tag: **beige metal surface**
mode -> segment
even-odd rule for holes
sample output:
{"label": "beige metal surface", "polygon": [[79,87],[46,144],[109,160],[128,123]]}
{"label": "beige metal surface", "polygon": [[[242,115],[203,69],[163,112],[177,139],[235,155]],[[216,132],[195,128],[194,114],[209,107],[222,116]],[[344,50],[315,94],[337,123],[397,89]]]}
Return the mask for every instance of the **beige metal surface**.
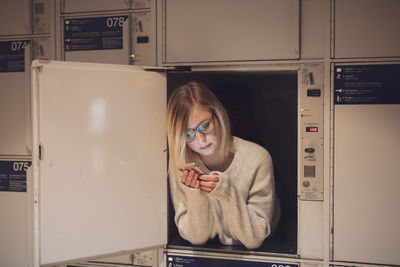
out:
{"label": "beige metal surface", "polygon": [[[35,219],[38,228],[35,242],[40,264],[60,262],[162,245],[166,243],[166,201],[167,197],[166,182],[166,143],[165,132],[166,80],[162,74],[144,71],[137,67],[130,66],[63,62],[35,63],[34,76],[34,143],[35,151],[33,157],[36,208]],[[41,159],[38,158],[38,145],[42,144]]]}
{"label": "beige metal surface", "polygon": [[400,105],[335,105],[334,186],[334,260],[364,262],[384,264],[400,264],[400,256],[398,252],[400,246],[400,215],[399,211],[400,201],[399,195],[400,181],[399,177],[400,169],[399,153],[400,149]]}
{"label": "beige metal surface", "polygon": [[259,0],[255,1],[232,0],[218,1],[189,1],[166,1],[165,25],[166,25],[164,40],[166,54],[164,56],[165,63],[184,62],[194,62],[252,60],[285,59],[299,59],[299,36],[300,26],[299,11],[300,5],[298,0],[272,1]]}
{"label": "beige metal surface", "polygon": [[362,57],[366,58],[379,57],[387,57],[400,56],[400,49],[398,44],[400,41],[400,36],[397,31],[400,25],[400,18],[398,14],[400,11],[400,1],[396,0],[335,0],[334,41],[334,58],[353,58]]}

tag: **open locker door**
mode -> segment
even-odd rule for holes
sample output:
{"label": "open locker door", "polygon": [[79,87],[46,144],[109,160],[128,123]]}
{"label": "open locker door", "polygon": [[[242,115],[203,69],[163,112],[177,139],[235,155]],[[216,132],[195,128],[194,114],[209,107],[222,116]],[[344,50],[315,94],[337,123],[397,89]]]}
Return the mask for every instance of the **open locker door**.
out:
{"label": "open locker door", "polygon": [[165,245],[167,241],[167,190],[166,125],[165,121],[166,107],[166,79],[163,74],[143,71],[140,67],[116,65],[69,62],[35,61],[32,68],[33,110],[33,138],[34,146],[33,159],[34,193],[34,258],[35,266],[73,261],[126,252],[138,249],[158,247]]}

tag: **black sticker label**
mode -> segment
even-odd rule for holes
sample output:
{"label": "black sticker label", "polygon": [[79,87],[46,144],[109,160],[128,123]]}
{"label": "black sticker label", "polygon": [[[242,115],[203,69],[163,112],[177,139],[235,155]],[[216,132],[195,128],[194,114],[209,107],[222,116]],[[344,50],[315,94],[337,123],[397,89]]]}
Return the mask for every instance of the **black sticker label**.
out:
{"label": "black sticker label", "polygon": [[246,261],[240,260],[221,259],[205,258],[195,257],[183,256],[167,255],[167,267],[200,267],[204,266],[211,267],[219,267],[223,266],[230,267],[244,267],[242,266],[251,267],[297,267],[300,265],[297,263],[289,263],[267,262]]}
{"label": "black sticker label", "polygon": [[334,104],[400,104],[400,65],[396,64],[386,64],[384,65],[355,65],[335,66],[334,75]]}
{"label": "black sticker label", "polygon": [[123,26],[128,16],[125,16],[111,16],[105,17],[83,18],[77,18],[65,19],[64,24],[64,47],[65,51],[75,51],[96,50],[123,49]]}
{"label": "black sticker label", "polygon": [[0,191],[19,192],[27,192],[27,180],[26,173],[28,169],[31,165],[31,161],[0,161]]}
{"label": "black sticker label", "polygon": [[25,72],[25,50],[26,46],[30,43],[30,40],[15,40],[11,41],[0,41],[0,72]]}

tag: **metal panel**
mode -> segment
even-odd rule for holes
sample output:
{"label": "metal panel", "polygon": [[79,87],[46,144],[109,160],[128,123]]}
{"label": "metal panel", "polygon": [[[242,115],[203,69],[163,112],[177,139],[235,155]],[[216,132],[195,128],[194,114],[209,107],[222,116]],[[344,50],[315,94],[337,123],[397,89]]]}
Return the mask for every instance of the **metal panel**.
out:
{"label": "metal panel", "polygon": [[[32,204],[32,176],[28,174],[26,180],[26,192],[16,192],[10,191],[8,192],[0,190],[0,212],[1,216],[0,223],[0,265],[9,267],[32,266],[32,246],[33,242],[32,237],[32,229],[33,218],[31,202]],[[0,159],[0,179],[4,180],[4,175],[7,171],[11,176],[19,172],[15,171],[14,164],[16,164],[17,170],[24,170],[29,161],[17,159],[10,160],[4,159]],[[7,170],[3,169],[6,164],[13,168]]]}
{"label": "metal panel", "polygon": [[52,18],[54,21],[54,16],[53,12],[54,8],[54,1],[48,0],[34,0],[33,3],[33,24],[34,22],[33,28],[35,34],[43,34],[47,33],[47,34],[51,32],[51,30]]}
{"label": "metal panel", "polygon": [[0,35],[15,35],[32,34],[31,15],[31,0],[1,0],[0,17]]}
{"label": "metal panel", "polygon": [[37,38],[33,38],[33,59],[44,59],[51,60],[55,59],[55,48],[51,38],[47,37],[35,37]]}
{"label": "metal panel", "polygon": [[66,13],[86,12],[99,11],[103,11],[122,10],[130,8],[130,0],[64,0],[63,3],[64,4],[63,8],[63,12]]}
{"label": "metal panel", "polygon": [[35,189],[35,223],[36,227],[35,252],[35,265],[74,260],[82,258],[119,253],[141,248],[160,246],[166,243],[167,221],[166,207],[167,193],[165,119],[166,93],[166,80],[163,74],[142,71],[140,67],[62,62],[35,63],[33,76],[34,92],[34,146],[33,165]]}
{"label": "metal panel", "polygon": [[[91,17],[93,16],[68,17],[64,18],[64,59],[67,61],[72,61],[98,63],[125,64],[129,65],[130,59],[130,15],[124,14],[119,15],[99,16]],[[68,24],[69,22],[72,37],[66,37]],[[77,25],[71,25],[75,20]],[[122,29],[122,33],[116,33]],[[112,32],[113,35],[108,35]]]}
{"label": "metal panel", "polygon": [[309,201],[299,200],[299,232],[298,239],[299,255],[304,259],[323,259],[323,233],[324,229],[323,216],[323,201]]}
{"label": "metal panel", "polygon": [[335,260],[357,262],[400,265],[400,259],[398,249],[400,245],[399,235],[400,216],[398,212],[400,203],[398,192],[400,185],[399,175],[400,171],[398,152],[400,148],[400,122],[400,94],[398,93],[399,83],[397,79],[400,65],[359,65],[335,66],[335,78],[334,164],[333,256]]}
{"label": "metal panel", "polygon": [[163,41],[165,45],[164,63],[201,62],[284,59],[299,59],[299,0],[283,0],[279,1],[267,0],[248,1],[240,0],[208,1],[182,0],[171,1],[165,0],[165,35]]}
{"label": "metal panel", "polygon": [[[324,142],[324,97],[325,93],[324,86],[322,65],[304,65],[298,72],[298,85],[299,89],[298,98],[299,103],[298,112],[298,129],[299,133],[298,154],[298,173],[299,181],[298,185],[299,203],[299,231],[298,240],[299,254],[302,258],[323,259],[323,235],[324,227],[323,218],[324,180],[324,164],[323,160]],[[314,129],[310,132],[306,129]]]}
{"label": "metal panel", "polygon": [[324,11],[323,9],[324,5],[324,1],[318,0],[302,0],[301,3],[301,56],[302,59],[308,59],[323,58],[324,56],[323,50],[324,46],[323,42],[324,34]]}
{"label": "metal panel", "polygon": [[400,56],[400,36],[397,31],[400,25],[400,18],[398,15],[400,11],[400,1],[396,0],[335,0],[335,19],[334,23],[335,31],[334,58],[379,57],[385,57]]}
{"label": "metal panel", "polygon": [[323,200],[324,193],[323,186],[323,157],[324,131],[323,127],[324,119],[323,98],[324,94],[322,77],[323,73],[322,68],[317,68],[309,66],[302,69],[299,73],[299,111],[298,116],[299,126],[299,194],[301,200]]}
{"label": "metal panel", "polygon": [[4,46],[1,53],[4,61],[1,68],[0,79],[0,121],[1,125],[0,138],[0,155],[10,155],[29,156],[31,153],[30,114],[30,70],[31,54],[30,50],[31,44],[31,40],[8,40],[2,42]]}
{"label": "metal panel", "polygon": [[154,25],[156,20],[152,18],[153,14],[150,12],[137,12],[132,14],[132,32],[131,36],[132,40],[132,48],[131,59],[133,65],[150,66],[156,66],[156,46],[155,29]]}
{"label": "metal panel", "polygon": [[151,8],[153,0],[132,0],[132,9],[142,9]]}
{"label": "metal panel", "polygon": [[334,198],[334,258],[340,260],[366,262],[385,264],[400,264],[400,259],[398,251],[400,244],[399,235],[400,217],[398,211],[400,203],[398,192],[400,187],[398,153],[400,149],[400,125],[399,121],[400,115],[400,105],[364,105],[358,106],[346,105],[335,108],[335,151]]}

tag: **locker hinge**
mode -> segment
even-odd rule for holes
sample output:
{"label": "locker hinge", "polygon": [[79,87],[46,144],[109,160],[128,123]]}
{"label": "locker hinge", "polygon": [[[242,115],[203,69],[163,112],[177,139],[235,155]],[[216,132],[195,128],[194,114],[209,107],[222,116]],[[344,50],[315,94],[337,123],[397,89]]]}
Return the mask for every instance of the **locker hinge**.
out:
{"label": "locker hinge", "polygon": [[39,151],[38,155],[39,153],[38,157],[39,155],[39,160],[43,159],[42,158],[43,146],[44,145],[40,144],[39,145],[38,153]]}
{"label": "locker hinge", "polygon": [[41,73],[43,68],[43,66],[36,66],[35,69],[37,73]]}

